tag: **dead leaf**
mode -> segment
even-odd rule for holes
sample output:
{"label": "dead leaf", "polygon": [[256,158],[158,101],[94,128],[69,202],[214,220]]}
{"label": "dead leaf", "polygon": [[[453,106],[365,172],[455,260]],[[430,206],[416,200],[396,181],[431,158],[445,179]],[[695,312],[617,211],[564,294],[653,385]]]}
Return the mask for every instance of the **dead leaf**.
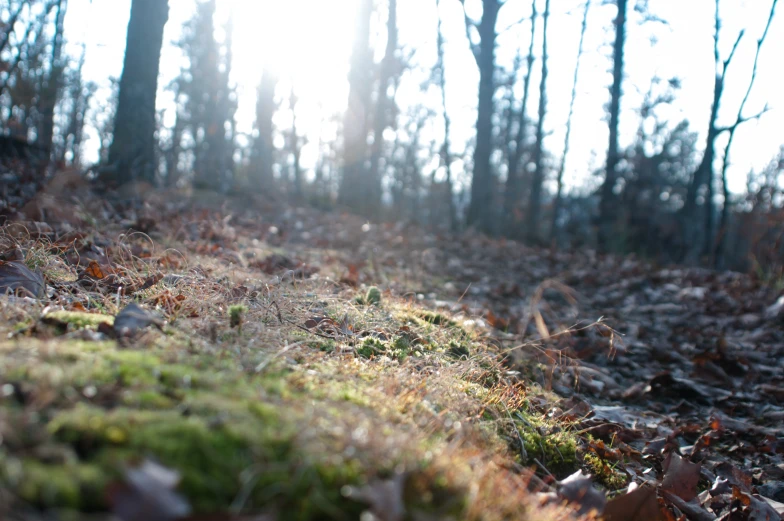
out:
{"label": "dead leaf", "polygon": [[664,477],[662,483],[662,489],[671,492],[675,494],[687,502],[693,500],[697,495],[697,486],[699,481],[701,465],[683,458],[675,452],[670,452],[662,465],[664,472]]}
{"label": "dead leaf", "polygon": [[157,316],[134,303],[130,303],[116,315],[113,328],[115,332],[118,336],[129,336],[150,325],[155,325],[158,329],[162,329],[163,325],[163,321]]}
{"label": "dead leaf", "polygon": [[700,505],[696,499],[686,501],[680,497],[675,493],[662,489],[661,492],[662,496],[671,504],[687,516],[689,520],[696,521],[712,521],[716,519],[716,516],[708,511]]}
{"label": "dead leaf", "polygon": [[579,504],[578,515],[586,514],[591,511],[595,511],[600,515],[603,511],[606,503],[606,499],[604,493],[594,488],[589,475],[583,474],[580,469],[560,482],[559,496],[571,503]]}
{"label": "dead leaf", "polygon": [[170,521],[182,518],[190,513],[191,507],[185,498],[173,491],[180,479],[179,473],[150,460],[145,460],[138,467],[125,469],[125,482],[111,487],[107,493],[113,514],[123,521]]}
{"label": "dead leaf", "polygon": [[0,294],[14,293],[23,296],[28,296],[36,298],[43,298],[46,293],[46,283],[41,273],[37,271],[32,271],[24,264],[17,262],[4,262],[0,261]]}
{"label": "dead leaf", "polygon": [[401,521],[405,518],[406,510],[403,497],[406,479],[406,473],[398,473],[391,479],[374,481],[362,487],[346,487],[342,493],[347,497],[365,503],[370,507],[370,511],[381,521]]}
{"label": "dead leaf", "polygon": [[603,519],[606,521],[667,521],[662,512],[656,497],[656,492],[653,488],[647,487],[638,487],[624,495],[618,496],[608,501],[604,510]]}

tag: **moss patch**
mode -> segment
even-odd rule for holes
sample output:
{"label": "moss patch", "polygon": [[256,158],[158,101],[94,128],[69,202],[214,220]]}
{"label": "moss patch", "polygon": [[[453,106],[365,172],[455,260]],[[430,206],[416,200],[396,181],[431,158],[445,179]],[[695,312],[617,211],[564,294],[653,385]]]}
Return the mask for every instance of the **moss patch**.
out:
{"label": "moss patch", "polygon": [[102,324],[112,325],[115,321],[113,316],[96,313],[81,312],[77,311],[58,310],[47,313],[42,319],[45,322],[53,325],[64,326],[68,326],[79,329],[86,328],[94,328]]}

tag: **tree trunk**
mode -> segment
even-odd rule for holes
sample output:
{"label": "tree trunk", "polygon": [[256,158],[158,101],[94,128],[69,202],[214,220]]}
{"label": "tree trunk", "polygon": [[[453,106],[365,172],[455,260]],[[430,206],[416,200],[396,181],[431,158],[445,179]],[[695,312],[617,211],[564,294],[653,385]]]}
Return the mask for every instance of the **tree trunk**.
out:
{"label": "tree trunk", "polygon": [[538,241],[538,228],[540,217],[542,186],[544,179],[543,148],[544,129],[544,121],[546,113],[546,82],[548,73],[547,64],[547,34],[550,0],[545,0],[545,9],[543,17],[543,32],[541,76],[539,93],[538,116],[536,131],[536,143],[533,155],[535,169],[532,181],[526,227],[526,235],[528,240],[534,242]]}
{"label": "tree trunk", "polygon": [[269,69],[265,67],[257,90],[256,119],[255,125],[258,133],[255,140],[251,154],[250,171],[251,191],[271,191],[273,187],[273,171],[274,155],[273,132],[273,117],[275,110],[275,91],[277,83],[277,78]]}
{"label": "tree trunk", "polygon": [[534,48],[536,29],[536,21],[538,14],[536,7],[536,0],[532,0],[531,33],[527,59],[527,70],[524,78],[522,100],[514,148],[509,159],[507,180],[504,195],[505,230],[507,235],[513,237],[521,235],[518,231],[521,221],[520,203],[524,193],[523,188],[525,171],[521,162],[527,136],[527,109],[533,65],[535,60],[534,53]]}
{"label": "tree trunk", "polygon": [[444,54],[444,42],[441,17],[439,9],[440,1],[436,0],[437,16],[438,16],[437,27],[437,62],[436,66],[438,73],[438,79],[441,96],[442,111],[444,126],[444,140],[441,149],[441,159],[444,165],[446,174],[446,178],[445,182],[446,186],[445,191],[446,202],[448,210],[450,231],[457,231],[458,226],[452,186],[452,176],[451,167],[452,159],[450,147],[450,139],[451,121],[447,110],[446,97],[445,65]]}
{"label": "tree trunk", "polygon": [[59,97],[60,87],[62,83],[63,67],[61,61],[63,42],[63,22],[67,4],[66,0],[59,0],[57,4],[52,45],[52,51],[49,69],[41,94],[41,114],[40,133],[38,142],[49,160],[52,156],[54,129],[54,111]]}
{"label": "tree trunk", "polygon": [[558,244],[558,220],[562,203],[563,177],[565,170],[566,161],[569,150],[572,120],[577,92],[579,70],[584,46],[584,39],[587,27],[587,22],[591,0],[586,0],[581,27],[576,64],[574,74],[565,134],[563,151],[559,168],[557,175],[557,189],[553,207],[550,236],[554,243]]}
{"label": "tree trunk", "polygon": [[601,187],[600,194],[598,225],[598,246],[601,251],[608,251],[616,217],[616,210],[614,189],[617,181],[617,166],[620,160],[619,151],[618,135],[620,108],[620,101],[622,93],[623,69],[627,0],[617,0],[617,10],[615,40],[613,50],[613,83],[611,89],[609,133],[609,140],[605,178]]}
{"label": "tree trunk", "polygon": [[338,202],[362,214],[373,212],[377,209],[377,205],[371,205],[367,197],[368,181],[368,173],[366,165],[367,155],[368,115],[371,107],[372,67],[372,56],[370,48],[370,29],[373,6],[373,0],[361,0],[357,14],[355,40],[353,45],[349,75],[349,98],[343,128],[343,174],[339,191]]}
{"label": "tree trunk", "polygon": [[381,200],[382,175],[380,171],[380,165],[383,147],[383,132],[388,126],[387,117],[390,106],[388,92],[390,81],[395,73],[396,66],[395,52],[397,48],[397,0],[389,0],[387,27],[387,43],[384,57],[381,64],[377,99],[374,120],[373,141],[370,154],[369,189],[367,197],[371,203],[368,209],[372,212],[367,216],[377,218]]}
{"label": "tree trunk", "polygon": [[106,180],[109,184],[117,185],[136,180],[154,182],[156,170],[155,151],[155,137],[156,119],[155,106],[160,57],[164,27],[168,17],[168,0],[133,0],[128,27],[123,71],[119,84],[119,95],[112,142],[109,152],[109,163],[112,171],[107,171]]}
{"label": "tree trunk", "polygon": [[492,120],[494,108],[493,98],[495,91],[495,46],[496,34],[495,27],[500,6],[499,0],[483,0],[483,15],[478,27],[480,41],[475,55],[480,75],[476,132],[476,144],[473,156],[473,170],[471,190],[471,199],[467,219],[468,225],[476,225],[478,229],[486,233],[493,233],[493,203],[494,185],[490,162],[492,151]]}

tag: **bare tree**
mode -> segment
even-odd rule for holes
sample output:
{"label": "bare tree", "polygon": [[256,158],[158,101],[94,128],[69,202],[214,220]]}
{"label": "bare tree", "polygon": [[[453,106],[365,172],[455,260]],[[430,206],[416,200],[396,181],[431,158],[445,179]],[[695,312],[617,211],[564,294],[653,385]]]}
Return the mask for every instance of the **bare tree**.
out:
{"label": "bare tree", "polygon": [[600,249],[607,250],[615,218],[614,191],[617,179],[616,169],[620,159],[618,137],[620,110],[620,102],[622,91],[625,32],[627,13],[627,0],[616,0],[617,6],[617,15],[615,21],[615,39],[613,47],[613,83],[611,89],[609,135],[609,141],[605,177],[600,190],[600,197],[598,223],[598,245]]}
{"label": "bare tree", "polygon": [[349,98],[343,128],[343,174],[339,191],[338,202],[363,214],[370,214],[376,211],[378,205],[373,203],[367,196],[368,180],[368,170],[366,164],[368,158],[367,144],[369,113],[371,107],[372,71],[372,54],[370,48],[370,30],[373,7],[373,0],[360,0],[355,23],[355,36],[352,51],[349,75]]}
{"label": "bare tree", "polygon": [[579,72],[584,46],[584,40],[587,27],[587,23],[591,0],[586,0],[584,9],[577,55],[573,79],[568,115],[566,125],[563,150],[560,164],[557,175],[557,188],[553,208],[550,235],[557,244],[558,226],[558,220],[562,201],[563,181],[567,156],[569,151],[572,121],[577,93],[578,79]]}
{"label": "bare tree", "polygon": [[450,137],[451,121],[447,110],[446,97],[445,63],[444,58],[444,39],[442,29],[442,22],[440,12],[440,0],[436,0],[437,18],[437,60],[436,65],[437,79],[440,89],[443,121],[444,125],[444,138],[441,149],[441,161],[445,168],[446,177],[445,182],[445,194],[449,217],[448,215],[450,229],[454,232],[457,228],[457,219],[454,201],[452,183],[452,172],[451,170],[452,158],[450,147]]}
{"label": "bare tree", "polygon": [[534,174],[531,185],[530,197],[526,222],[526,236],[529,241],[534,241],[538,239],[538,233],[537,226],[539,222],[541,205],[542,187],[544,179],[543,149],[544,129],[544,123],[546,112],[546,83],[548,74],[547,61],[547,32],[549,16],[550,0],[545,0],[545,8],[543,16],[543,34],[541,75],[539,92],[538,115],[536,130],[536,141],[533,153],[533,160],[535,167]]}
{"label": "bare tree", "polygon": [[737,127],[746,120],[743,115],[745,107],[755,82],[758,68],[758,63],[761,49],[767,35],[773,19],[778,0],[773,0],[767,21],[762,34],[756,43],[756,50],[752,70],[747,89],[738,109],[735,121],[729,128],[729,136],[725,145],[721,173],[723,203],[720,217],[720,221],[716,239],[716,248],[714,254],[714,265],[718,268],[723,252],[731,203],[727,179],[727,170],[729,163],[729,156]]}
{"label": "bare tree", "polygon": [[398,62],[395,55],[398,44],[397,13],[397,0],[389,0],[387,23],[387,40],[385,53],[380,66],[380,76],[374,118],[373,140],[370,152],[370,167],[368,177],[369,191],[366,195],[373,203],[371,208],[375,209],[373,217],[378,217],[378,211],[381,201],[381,190],[382,176],[380,170],[380,165],[384,141],[383,134],[388,125],[389,117],[388,112],[392,109],[392,104],[388,94],[390,83],[398,67]]}
{"label": "bare tree", "polygon": [[54,34],[52,42],[52,50],[48,72],[41,94],[40,101],[41,120],[39,125],[40,131],[38,143],[43,149],[47,158],[51,158],[54,133],[54,113],[61,89],[64,70],[64,65],[62,61],[63,36],[64,28],[63,24],[67,5],[67,0],[59,0],[57,3],[54,26]]}
{"label": "bare tree", "polygon": [[154,182],[156,169],[155,152],[155,138],[156,118],[155,105],[161,48],[163,40],[163,30],[168,18],[168,0],[133,0],[127,34],[124,64],[119,86],[119,95],[112,142],[109,152],[109,163],[111,167],[102,173],[106,181],[114,185],[137,180]]}
{"label": "bare tree", "polygon": [[[482,0],[483,10],[481,21],[472,21],[465,11],[465,0],[460,0],[463,6],[467,33],[472,52],[480,73],[476,130],[476,143],[473,156],[473,171],[471,189],[471,199],[467,219],[468,225],[475,225],[487,234],[493,230],[493,174],[491,170],[490,159],[492,151],[492,135],[493,127],[492,120],[494,108],[493,98],[496,88],[494,76],[495,70],[495,45],[497,33],[495,28],[499,10],[503,4],[497,0]],[[472,28],[477,31],[479,40],[476,44],[472,38]]]}
{"label": "bare tree", "polygon": [[255,129],[257,133],[251,149],[250,168],[250,174],[251,190],[271,191],[273,187],[273,172],[274,154],[273,131],[273,116],[276,110],[275,93],[278,78],[269,68],[265,66],[257,91]]}
{"label": "bare tree", "polygon": [[517,216],[523,192],[524,170],[521,162],[526,141],[528,124],[527,117],[527,106],[529,97],[531,78],[535,59],[534,52],[534,46],[536,31],[536,22],[538,15],[536,4],[536,0],[532,0],[531,32],[527,58],[527,68],[523,82],[523,90],[521,107],[517,117],[517,131],[509,158],[507,180],[504,195],[505,233],[512,236],[516,235],[515,230],[519,223]]}

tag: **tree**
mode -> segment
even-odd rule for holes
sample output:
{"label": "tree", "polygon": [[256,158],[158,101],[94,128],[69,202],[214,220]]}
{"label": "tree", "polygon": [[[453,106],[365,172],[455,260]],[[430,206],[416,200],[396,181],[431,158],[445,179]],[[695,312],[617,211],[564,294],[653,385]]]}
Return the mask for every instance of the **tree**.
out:
{"label": "tree", "polygon": [[230,84],[232,24],[230,18],[225,31],[226,39],[222,44],[215,39],[215,20],[216,0],[207,0],[197,4],[196,12],[185,28],[185,35],[180,43],[189,61],[182,83],[182,90],[185,97],[185,108],[189,118],[189,128],[194,144],[194,187],[211,190],[227,191],[232,173],[232,166],[234,114],[236,105],[233,89]]}
{"label": "tree", "polygon": [[112,142],[109,152],[109,163],[111,168],[104,172],[106,182],[116,185],[137,180],[154,182],[156,169],[155,152],[155,138],[156,118],[155,105],[161,48],[163,39],[163,30],[168,18],[168,0],[133,0],[126,38],[126,47],[123,70],[119,85],[119,95]]}
{"label": "tree", "polygon": [[727,178],[727,169],[729,165],[729,155],[737,128],[745,120],[743,113],[756,79],[760,52],[772,22],[776,8],[777,0],[773,0],[767,21],[762,34],[756,43],[756,50],[751,74],[745,94],[739,106],[735,121],[729,128],[729,135],[725,145],[721,171],[720,175],[722,184],[723,203],[720,218],[719,226],[716,239],[716,248],[714,252],[714,266],[718,268],[722,260],[728,223],[729,211],[731,204]]}
{"label": "tree", "polygon": [[[507,180],[504,195],[504,206],[506,234],[512,236],[517,235],[516,230],[519,224],[518,212],[523,191],[523,180],[524,170],[522,162],[523,151],[526,144],[528,123],[527,118],[527,107],[534,61],[534,46],[536,31],[536,21],[538,16],[536,1],[532,0],[531,32],[527,58],[527,69],[524,78],[521,108],[517,116],[517,130],[513,145],[509,155]],[[512,116],[515,112],[510,109]]]}
{"label": "tree", "polygon": [[[503,4],[497,0],[482,0],[483,10],[481,21],[477,22],[470,19],[465,9],[465,0],[460,0],[463,7],[467,34],[473,55],[477,64],[480,74],[476,131],[476,143],[473,156],[473,172],[471,186],[471,199],[467,217],[467,224],[477,226],[479,230],[488,233],[493,231],[493,178],[490,161],[492,150],[493,119],[494,106],[493,99],[496,88],[494,76],[495,72],[495,45],[497,33],[495,28],[499,10]],[[471,27],[477,31],[479,40],[477,44],[472,41]]]}
{"label": "tree", "polygon": [[388,113],[392,107],[388,92],[392,78],[396,71],[398,63],[396,57],[398,35],[397,24],[397,0],[389,0],[387,23],[387,42],[384,56],[380,66],[380,77],[374,119],[373,141],[370,152],[370,167],[368,175],[368,184],[369,190],[366,195],[375,210],[373,217],[379,217],[377,212],[381,205],[381,195],[382,177],[379,170],[384,139],[383,134],[388,125]]}
{"label": "tree", "polygon": [[562,201],[563,183],[563,177],[565,170],[566,161],[569,150],[572,121],[577,91],[579,70],[584,46],[584,39],[587,27],[587,22],[591,0],[586,0],[582,19],[577,56],[574,73],[564,140],[563,151],[560,164],[557,175],[557,185],[555,199],[554,198],[550,235],[557,244],[558,226],[558,220]]}
{"label": "tree", "polygon": [[252,190],[270,191],[273,187],[273,165],[274,161],[273,124],[273,116],[276,109],[275,94],[278,78],[269,67],[265,67],[257,91],[255,130],[256,134],[252,145],[250,161],[250,181]]}
{"label": "tree", "polygon": [[47,76],[42,89],[40,102],[41,119],[39,127],[40,130],[38,144],[42,147],[47,158],[51,158],[54,134],[54,117],[55,109],[60,93],[64,72],[64,65],[62,61],[63,35],[64,29],[63,22],[68,3],[64,0],[58,0],[56,10],[54,26],[54,34],[52,42],[52,51]]}
{"label": "tree", "polygon": [[545,8],[543,16],[543,34],[541,75],[539,92],[538,115],[536,130],[536,141],[533,153],[533,160],[535,167],[534,174],[531,185],[530,197],[526,225],[526,236],[529,241],[537,241],[537,227],[540,216],[541,199],[544,176],[543,148],[544,130],[544,123],[546,112],[546,82],[548,73],[547,64],[547,30],[549,15],[550,0],[545,0]]}
{"label": "tree", "polygon": [[454,201],[452,183],[452,172],[451,170],[452,158],[450,147],[450,137],[451,121],[447,110],[446,97],[445,63],[444,60],[444,41],[440,11],[440,0],[436,0],[437,18],[437,60],[435,70],[440,91],[441,97],[441,105],[444,129],[444,138],[441,149],[441,162],[445,169],[446,176],[444,188],[448,212],[449,226],[451,231],[456,231],[457,227],[457,219]]}
{"label": "tree", "polygon": [[620,109],[620,103],[622,92],[624,50],[625,40],[625,30],[627,14],[627,0],[617,0],[617,15],[615,21],[615,39],[613,47],[613,81],[611,89],[609,133],[609,141],[604,180],[600,190],[599,214],[598,219],[598,245],[601,250],[607,250],[615,218],[614,192],[617,179],[617,167],[620,160],[618,136]]}
{"label": "tree", "polygon": [[341,183],[337,202],[365,215],[373,214],[377,209],[377,205],[368,197],[369,179],[366,163],[368,158],[367,147],[368,125],[371,106],[372,72],[372,54],[370,48],[370,31],[373,0],[360,0],[355,25],[356,31],[352,51],[349,75],[349,96],[343,128],[343,167]]}

